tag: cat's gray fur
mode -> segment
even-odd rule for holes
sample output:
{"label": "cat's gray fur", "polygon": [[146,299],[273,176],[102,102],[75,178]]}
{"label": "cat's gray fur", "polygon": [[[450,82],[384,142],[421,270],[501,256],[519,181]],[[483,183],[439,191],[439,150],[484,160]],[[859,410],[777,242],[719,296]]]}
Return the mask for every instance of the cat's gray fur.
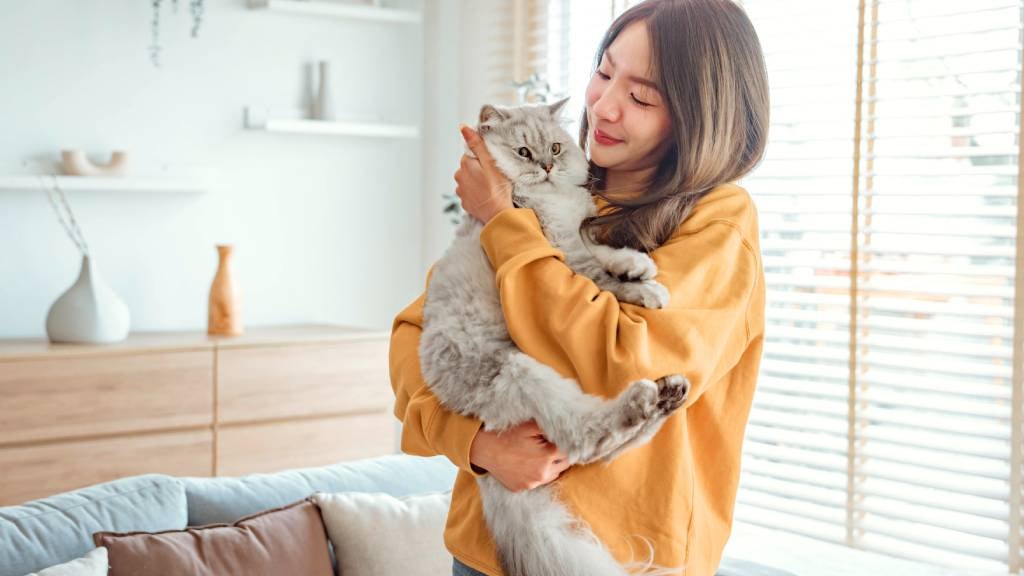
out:
{"label": "cat's gray fur", "polygon": [[[450,248],[435,265],[424,304],[424,329],[419,350],[422,372],[431,390],[447,409],[483,420],[485,430],[500,432],[532,418],[573,465],[612,460],[626,449],[648,441],[685,398],[690,385],[682,375],[668,375],[656,381],[638,380],[612,400],[584,393],[576,383],[521,352],[510,339],[504,319],[493,270],[480,244],[481,222],[466,215]],[[513,107],[483,106],[477,128],[495,162],[513,184],[513,202],[534,209],[550,242],[564,253],[567,265],[624,301],[657,309],[668,304],[668,291],[653,279],[657,268],[651,258],[642,252],[594,244],[579,233],[580,222],[597,211],[585,184],[588,168],[586,157],[557,119],[564,100],[554,104]],[[682,567],[668,569],[652,566],[653,549],[645,561],[620,565],[581,520],[575,519],[557,499],[553,484],[518,492],[509,491],[489,474],[477,478],[485,514],[505,576],[620,576],[630,574],[680,574]],[[554,154],[552,143],[560,143],[560,153]],[[531,158],[518,154],[525,146]]]}

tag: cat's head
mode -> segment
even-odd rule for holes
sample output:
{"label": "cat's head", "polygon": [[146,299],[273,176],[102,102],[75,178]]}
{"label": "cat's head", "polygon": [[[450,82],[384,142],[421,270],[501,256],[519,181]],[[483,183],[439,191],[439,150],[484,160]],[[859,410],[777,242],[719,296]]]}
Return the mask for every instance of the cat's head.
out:
{"label": "cat's head", "polygon": [[588,164],[585,154],[559,122],[559,112],[569,98],[550,104],[531,104],[513,107],[483,105],[477,129],[497,165],[514,184],[532,185],[547,182],[562,185],[581,186],[587,181]]}

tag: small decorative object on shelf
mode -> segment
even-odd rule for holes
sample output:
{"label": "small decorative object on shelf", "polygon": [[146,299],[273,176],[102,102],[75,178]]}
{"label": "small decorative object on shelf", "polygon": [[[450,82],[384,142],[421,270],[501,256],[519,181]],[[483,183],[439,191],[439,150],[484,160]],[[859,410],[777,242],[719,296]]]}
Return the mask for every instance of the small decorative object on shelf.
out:
{"label": "small decorative object on shelf", "polygon": [[511,85],[516,88],[517,96],[517,100],[519,104],[539,103],[548,103],[552,97],[551,89],[549,83],[541,77],[539,73],[535,71],[524,82],[512,82]]}
{"label": "small decorative object on shelf", "polygon": [[243,332],[241,313],[241,302],[239,292],[233,274],[232,263],[233,245],[216,245],[220,261],[210,289],[209,298],[208,323],[208,334],[220,336],[240,336]]}
{"label": "small decorative object on shelf", "polygon": [[123,176],[127,165],[127,152],[121,150],[113,151],[110,161],[105,164],[97,164],[89,160],[81,149],[61,150],[61,167],[65,175],[84,176]]}
{"label": "small decorative object on shelf", "polygon": [[[155,67],[159,67],[159,56],[161,48],[159,42],[160,12],[160,8],[163,0],[151,0],[153,14],[151,23],[152,33],[152,43],[150,47],[150,51],[151,59]],[[197,38],[204,11],[204,0],[189,0],[190,8],[190,12],[193,24],[191,30],[191,38]],[[174,13],[177,13],[179,0],[171,0]]]}
{"label": "small decorative object on shelf", "polygon": [[335,120],[334,106],[332,100],[332,93],[330,89],[330,62],[321,60],[317,62],[317,87],[313,94],[315,94],[312,108],[312,119],[331,121]]}
{"label": "small decorative object on shelf", "polygon": [[[81,253],[82,258],[79,276],[73,285],[60,296],[49,309],[46,321],[46,330],[50,342],[103,344],[122,341],[127,337],[130,325],[130,314],[126,305],[101,278],[90,255],[88,246],[64,194],[54,176],[53,192],[47,187],[48,198],[62,226]],[[66,216],[58,205],[53,195],[58,196]]]}

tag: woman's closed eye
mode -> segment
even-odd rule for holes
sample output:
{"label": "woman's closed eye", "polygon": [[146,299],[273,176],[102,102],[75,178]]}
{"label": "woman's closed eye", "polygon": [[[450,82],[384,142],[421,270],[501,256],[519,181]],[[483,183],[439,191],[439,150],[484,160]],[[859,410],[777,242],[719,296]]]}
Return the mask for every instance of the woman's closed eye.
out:
{"label": "woman's closed eye", "polygon": [[[653,106],[653,104],[640,99],[632,92],[629,93],[633,101],[638,105],[642,107],[648,107]],[[598,69],[595,72],[598,76],[604,80],[609,80],[611,77]]]}
{"label": "woman's closed eye", "polygon": [[634,102],[643,107],[648,107],[653,106],[653,104],[645,102],[641,100],[639,100],[631,91],[630,95],[634,101]]}

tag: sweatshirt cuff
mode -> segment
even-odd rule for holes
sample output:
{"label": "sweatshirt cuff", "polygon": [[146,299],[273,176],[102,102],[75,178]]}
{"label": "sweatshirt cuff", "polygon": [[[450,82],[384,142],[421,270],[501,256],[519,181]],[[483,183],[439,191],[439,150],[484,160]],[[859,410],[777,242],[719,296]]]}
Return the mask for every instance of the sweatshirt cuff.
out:
{"label": "sweatshirt cuff", "polygon": [[431,422],[428,426],[429,436],[438,440],[442,445],[438,447],[440,452],[446,456],[459,468],[474,476],[483,476],[487,472],[470,464],[470,449],[477,434],[482,427],[483,423],[480,419],[462,415],[439,406]]}
{"label": "sweatshirt cuff", "polygon": [[535,212],[529,208],[512,208],[503,210],[493,217],[481,230],[480,243],[496,272],[505,264],[516,257],[526,257],[531,260],[547,256],[554,256],[564,260],[564,255],[557,249],[552,246],[544,234]]}

